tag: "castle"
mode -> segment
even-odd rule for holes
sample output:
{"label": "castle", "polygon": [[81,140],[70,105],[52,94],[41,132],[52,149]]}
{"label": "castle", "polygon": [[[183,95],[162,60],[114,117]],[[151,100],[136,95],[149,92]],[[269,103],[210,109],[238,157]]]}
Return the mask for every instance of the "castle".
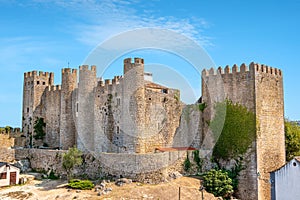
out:
{"label": "castle", "polygon": [[[151,160],[150,166],[160,162],[170,162],[173,158],[166,154],[159,158],[159,154],[154,153],[155,149],[165,147],[193,146],[201,151],[207,148],[205,139],[209,134],[209,127],[207,121],[213,120],[215,103],[229,99],[236,103],[242,104],[256,115],[256,139],[244,156],[243,163],[247,166],[241,173],[239,178],[240,184],[238,193],[241,199],[270,199],[270,192],[269,173],[285,164],[284,121],[283,82],[281,70],[267,66],[251,63],[249,67],[244,64],[237,66],[206,70],[202,71],[202,92],[201,103],[206,103],[207,107],[202,113],[197,107],[185,105],[180,101],[180,91],[162,86],[152,81],[152,74],[144,72],[144,60],[140,58],[135,58],[133,63],[130,58],[124,60],[124,76],[115,76],[113,80],[103,80],[96,77],[96,66],[81,66],[79,70],[79,82],[77,82],[77,69],[62,69],[62,86],[54,86],[54,73],[32,72],[24,73],[23,108],[22,128],[27,140],[27,146],[41,146],[45,144],[50,147],[57,147],[61,149],[67,149],[75,145],[84,152],[91,151],[100,153],[110,153],[110,159],[126,154],[134,157],[133,168],[140,163],[136,160]],[[45,130],[46,134],[43,140],[33,140],[35,120],[43,119],[45,123]],[[123,168],[131,163],[124,161]],[[117,158],[113,165],[118,166]],[[134,172],[130,168],[130,174]]]}
{"label": "castle", "polygon": [[[124,60],[124,72],[123,76],[116,76],[111,80],[108,79],[104,81],[100,78],[96,78],[96,66],[89,67],[84,65],[79,68],[79,82],[77,83],[77,69],[62,69],[62,85],[53,86],[54,74],[33,71],[24,74],[23,115],[22,128],[28,139],[26,144],[37,146],[45,144],[49,147],[58,147],[65,150],[76,145],[80,150],[87,151],[125,153],[141,153],[154,152],[156,147],[172,146],[172,140],[174,136],[176,128],[179,124],[180,115],[182,107],[180,100],[180,91],[175,89],[171,89],[152,82],[152,73],[144,73],[144,60],[139,58],[135,58],[133,64],[130,58]],[[36,141],[30,137],[34,132],[34,126],[36,119],[44,119],[46,136],[43,141]]]}

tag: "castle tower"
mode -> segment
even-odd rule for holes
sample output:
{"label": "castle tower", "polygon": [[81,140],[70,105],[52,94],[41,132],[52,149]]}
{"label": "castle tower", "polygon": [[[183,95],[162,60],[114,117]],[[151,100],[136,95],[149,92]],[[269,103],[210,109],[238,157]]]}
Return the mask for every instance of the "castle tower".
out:
{"label": "castle tower", "polygon": [[34,116],[37,106],[39,106],[41,102],[41,98],[44,92],[46,87],[51,86],[53,85],[54,79],[54,75],[53,73],[45,72],[46,73],[41,72],[37,73],[37,71],[34,71],[30,72],[24,73],[23,97],[22,123],[22,126],[23,132],[27,138],[26,145],[33,145],[29,143],[31,142],[30,135],[33,134],[33,128],[35,121],[34,121],[36,116]]}
{"label": "castle tower", "polygon": [[76,131],[75,124],[73,116],[72,107],[72,93],[77,86],[77,70],[75,69],[71,70],[70,68],[64,68],[66,69],[62,69],[62,76],[61,97],[61,102],[60,123],[60,148],[64,150],[66,150],[71,147],[73,147],[76,143],[75,135]]}
{"label": "castle tower", "polygon": [[95,103],[94,95],[94,91],[97,84],[96,71],[96,66],[91,66],[90,70],[88,65],[80,65],[79,75],[78,98],[78,115],[77,134],[78,132],[77,139],[77,147],[81,150],[85,151],[90,150],[94,150],[94,107]]}
{"label": "castle tower", "polygon": [[280,168],[286,163],[285,150],[284,120],[284,111],[283,78],[281,70],[267,66],[252,63],[255,73],[255,92],[256,98],[255,98],[257,126],[257,174],[259,175],[258,180],[258,200],[267,199],[271,199],[271,195],[270,172]]}
{"label": "castle tower", "polygon": [[204,120],[212,120],[214,113],[214,103],[223,101],[227,98],[246,107],[256,115],[256,141],[253,143],[243,161],[247,168],[240,173],[239,182],[239,198],[244,199],[260,199],[258,200],[270,199],[271,191],[271,186],[269,182],[269,172],[277,169],[285,164],[284,118],[283,97],[283,80],[281,71],[267,66],[251,63],[249,69],[244,63],[238,68],[237,64],[231,68],[227,65],[224,70],[220,68],[216,71],[213,69],[202,71],[202,101],[207,103],[208,107],[204,112]]}
{"label": "castle tower", "polygon": [[[143,140],[144,127],[145,117],[145,106],[144,71],[144,60],[140,58],[134,58],[133,64],[131,58],[127,58],[124,62],[123,96],[122,103],[123,106],[121,114],[122,115],[120,125],[121,130],[124,135],[124,144],[127,144],[127,151],[131,152],[142,153],[145,151],[145,146]],[[127,119],[129,115],[132,118]]]}

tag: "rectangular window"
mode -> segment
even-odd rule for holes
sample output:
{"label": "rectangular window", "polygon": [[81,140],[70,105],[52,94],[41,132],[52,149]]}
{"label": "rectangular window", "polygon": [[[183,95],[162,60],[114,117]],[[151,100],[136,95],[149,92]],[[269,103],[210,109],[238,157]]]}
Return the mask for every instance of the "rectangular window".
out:
{"label": "rectangular window", "polygon": [[47,83],[43,82],[43,86],[44,85]]}
{"label": "rectangular window", "polygon": [[29,113],[29,108],[27,108],[27,113]]}
{"label": "rectangular window", "polygon": [[41,84],[40,83],[40,81],[37,81],[37,85]]}
{"label": "rectangular window", "polygon": [[5,171],[4,173],[0,173],[0,179],[6,179],[7,177],[7,173]]}

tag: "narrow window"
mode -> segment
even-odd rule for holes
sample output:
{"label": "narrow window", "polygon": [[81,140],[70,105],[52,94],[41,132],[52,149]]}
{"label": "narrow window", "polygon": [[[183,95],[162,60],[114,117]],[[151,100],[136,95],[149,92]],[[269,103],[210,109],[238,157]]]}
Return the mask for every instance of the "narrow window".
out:
{"label": "narrow window", "polygon": [[76,103],[76,112],[78,112],[78,103]]}
{"label": "narrow window", "polygon": [[40,81],[37,81],[37,85],[41,84],[40,83]]}
{"label": "narrow window", "polygon": [[0,173],[0,179],[6,179],[7,177],[7,173],[5,171],[4,173]]}
{"label": "narrow window", "polygon": [[166,89],[162,89],[162,93],[163,93],[167,94],[168,92],[168,90]]}
{"label": "narrow window", "polygon": [[27,106],[27,113],[29,113],[29,108]]}

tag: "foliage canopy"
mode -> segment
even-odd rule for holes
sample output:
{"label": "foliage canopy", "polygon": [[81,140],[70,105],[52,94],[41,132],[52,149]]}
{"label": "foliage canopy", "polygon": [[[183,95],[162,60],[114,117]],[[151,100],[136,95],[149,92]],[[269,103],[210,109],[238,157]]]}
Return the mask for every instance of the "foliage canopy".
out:
{"label": "foliage canopy", "polygon": [[286,157],[287,161],[289,161],[294,158],[292,157],[299,156],[300,156],[300,126],[295,122],[291,122],[287,120],[285,122],[285,139],[286,153]]}

